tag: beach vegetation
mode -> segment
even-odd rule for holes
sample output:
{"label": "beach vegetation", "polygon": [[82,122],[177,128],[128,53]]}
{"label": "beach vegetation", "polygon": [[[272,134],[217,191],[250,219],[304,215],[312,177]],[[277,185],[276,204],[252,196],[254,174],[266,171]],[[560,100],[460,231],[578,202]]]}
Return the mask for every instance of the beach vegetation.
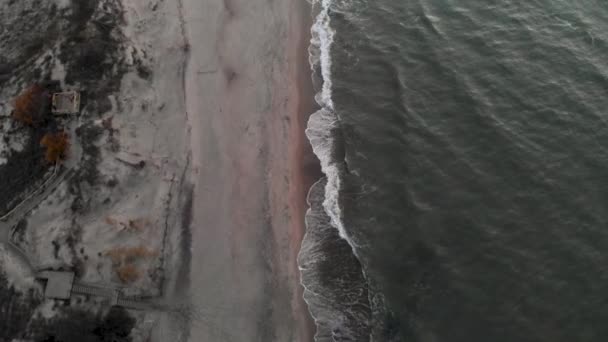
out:
{"label": "beach vegetation", "polygon": [[149,259],[158,255],[158,252],[151,250],[144,246],[137,246],[135,247],[120,247],[112,249],[106,252],[105,255],[109,257],[112,263],[113,270],[118,278],[122,283],[129,284],[134,282],[140,279],[142,275],[141,271],[137,267],[140,262],[144,260]]}
{"label": "beach vegetation", "polygon": [[131,332],[136,321],[123,307],[113,306],[105,316],[101,316],[94,312],[71,309],[62,310],[61,314],[49,320],[39,317],[35,319],[30,326],[31,330],[30,334],[33,340],[43,342],[66,342],[70,341],[87,342],[132,342]]}
{"label": "beach vegetation", "polygon": [[139,271],[134,264],[127,264],[122,266],[121,266],[116,269],[116,273],[121,282],[127,284],[132,283],[138,280],[139,279],[141,275]]}
{"label": "beach vegetation", "polygon": [[12,115],[13,119],[26,125],[31,126],[38,125],[44,118],[49,109],[44,107],[48,100],[48,92],[41,86],[37,84],[33,84],[16,97],[13,104],[14,108]]}
{"label": "beach vegetation", "polygon": [[69,148],[69,138],[67,132],[59,131],[61,132],[49,133],[45,134],[39,143],[46,149],[45,155],[45,159],[48,163],[55,164],[63,160],[67,157],[67,152]]}

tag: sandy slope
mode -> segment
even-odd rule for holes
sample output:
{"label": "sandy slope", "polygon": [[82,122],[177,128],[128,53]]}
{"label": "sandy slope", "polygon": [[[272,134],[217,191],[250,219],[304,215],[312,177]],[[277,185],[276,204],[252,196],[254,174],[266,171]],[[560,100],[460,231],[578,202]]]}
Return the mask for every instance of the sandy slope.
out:
{"label": "sandy slope", "polygon": [[220,0],[182,0],[186,35],[190,45],[190,60],[185,75],[187,108],[191,129],[194,179],[196,183],[192,237],[191,301],[196,311],[190,335],[190,341],[312,341],[311,325],[300,292],[296,257],[303,232],[303,203],[306,187],[302,182],[303,123],[310,110],[311,96],[307,89],[309,77],[305,50],[310,12],[304,0],[275,1]]}

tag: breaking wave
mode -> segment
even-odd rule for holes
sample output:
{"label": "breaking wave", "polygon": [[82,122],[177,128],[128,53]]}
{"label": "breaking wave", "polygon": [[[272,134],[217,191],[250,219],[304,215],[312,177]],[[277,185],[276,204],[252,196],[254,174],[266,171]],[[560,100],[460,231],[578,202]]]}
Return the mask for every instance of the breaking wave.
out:
{"label": "breaking wave", "polygon": [[331,66],[331,48],[335,33],[331,26],[330,15],[331,0],[313,0],[313,10],[317,15],[311,31],[310,61],[314,76],[318,76],[322,82],[315,99],[321,109],[311,115],[306,132],[314,152],[320,161],[322,170],[325,176],[311,187],[308,198],[310,208],[306,215],[307,232],[304,238],[298,260],[304,288],[304,298],[318,329],[314,341],[321,342],[346,341],[369,341],[371,314],[368,285],[359,260],[356,255],[356,246],[345,229],[340,203],[341,176],[345,171],[342,135],[338,116],[335,111],[332,99]]}

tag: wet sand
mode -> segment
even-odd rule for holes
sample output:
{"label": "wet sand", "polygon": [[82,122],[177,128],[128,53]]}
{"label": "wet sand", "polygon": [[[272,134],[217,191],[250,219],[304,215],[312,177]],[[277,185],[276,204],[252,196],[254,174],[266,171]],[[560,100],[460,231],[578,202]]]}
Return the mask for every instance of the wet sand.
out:
{"label": "wet sand", "polygon": [[188,40],[189,61],[185,73],[186,99],[189,122],[191,127],[193,180],[195,184],[192,231],[192,257],[190,281],[190,300],[193,311],[189,341],[312,341],[314,333],[312,321],[303,300],[296,260],[304,230],[305,197],[309,187],[318,175],[316,163],[304,134],[307,117],[315,109],[307,51],[310,32],[310,5],[304,0],[254,2],[245,0],[183,0],[184,31]]}

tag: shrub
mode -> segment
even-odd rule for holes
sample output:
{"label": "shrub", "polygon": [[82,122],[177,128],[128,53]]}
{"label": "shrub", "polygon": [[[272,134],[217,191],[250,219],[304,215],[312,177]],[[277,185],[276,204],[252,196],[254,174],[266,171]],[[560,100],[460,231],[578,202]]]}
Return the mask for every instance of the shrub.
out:
{"label": "shrub", "polygon": [[34,126],[44,119],[43,114],[47,113],[44,107],[45,103],[45,94],[46,90],[39,85],[35,84],[25,90],[18,96],[14,99],[14,110],[12,116],[16,120],[30,126]]}
{"label": "shrub", "polygon": [[131,341],[130,333],[135,324],[135,319],[129,315],[125,309],[120,307],[112,307],[100,326],[94,330],[94,334],[100,337],[100,341],[105,342],[112,342]]}
{"label": "shrub", "polygon": [[62,309],[61,314],[48,320],[43,317],[38,317],[34,319],[31,325],[34,331],[30,332],[31,337],[28,341],[32,340],[38,342],[132,342],[131,332],[137,321],[123,308],[114,306],[110,310],[103,318],[93,312],[76,310],[71,308]]}
{"label": "shrub", "polygon": [[46,147],[45,157],[46,161],[50,163],[54,164],[63,160],[66,158],[69,145],[69,139],[68,134],[62,131],[55,133],[48,133],[44,135],[40,142],[42,146]]}

